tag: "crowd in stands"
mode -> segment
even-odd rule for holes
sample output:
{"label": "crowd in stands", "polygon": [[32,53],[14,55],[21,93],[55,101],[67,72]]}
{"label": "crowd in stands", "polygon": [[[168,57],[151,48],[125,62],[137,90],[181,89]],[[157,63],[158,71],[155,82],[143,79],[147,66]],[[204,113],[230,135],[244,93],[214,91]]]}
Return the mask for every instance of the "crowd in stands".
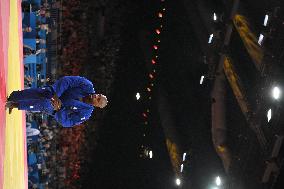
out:
{"label": "crowd in stands", "polygon": [[[63,46],[60,58],[60,63],[63,67],[62,75],[84,75],[95,83],[96,90],[106,94],[110,94],[110,87],[114,79],[115,61],[117,59],[121,44],[121,17],[123,10],[120,6],[122,2],[118,0],[107,1],[105,0],[96,0],[91,3],[85,0],[73,0],[71,3],[67,0],[63,1],[63,21]],[[65,164],[69,169],[64,184],[69,188],[85,188],[80,183],[84,176],[88,174],[89,169],[88,162],[93,160],[87,158],[91,150],[96,144],[94,134],[97,127],[91,120],[89,126],[81,127],[76,127],[66,130],[61,130],[60,134],[62,137],[71,136],[66,140],[66,144],[63,151],[74,154],[66,159]],[[76,149],[69,149],[73,147],[73,143],[70,147],[70,141],[78,141],[78,145],[74,145]],[[101,115],[95,111],[95,120],[98,121]]]}
{"label": "crowd in stands", "polygon": [[54,120],[48,120],[48,118],[43,118],[41,113],[27,113],[27,134],[28,156],[29,184],[29,188],[76,188],[73,182],[80,178],[79,172],[81,167],[82,155],[80,151],[82,145],[84,145],[85,139],[83,129],[85,128],[80,126],[70,129],[64,129],[58,126]]}
{"label": "crowd in stands", "polygon": [[86,16],[83,10],[86,9],[87,5],[83,6],[82,2],[78,0],[62,0],[62,15],[63,19],[61,24],[62,32],[62,43],[64,44],[61,51],[60,60],[62,68],[62,72],[67,75],[79,75],[83,63],[86,62],[88,49],[88,42],[87,35],[88,31],[86,21]]}
{"label": "crowd in stands", "polygon": [[47,52],[47,47],[46,43],[47,37],[50,33],[51,30],[54,25],[53,19],[50,16],[49,9],[50,11],[50,5],[48,1],[34,0],[26,0],[22,2],[22,20],[23,42],[23,50],[25,78],[27,79],[27,84],[31,87],[39,87],[41,79],[46,79]]}
{"label": "crowd in stands", "polygon": [[48,124],[48,119],[43,117],[38,113],[27,113],[27,137],[28,159],[28,179],[29,183],[28,184],[29,188],[48,188],[48,187],[52,181],[57,179],[56,176],[56,167],[52,166],[56,163],[56,148],[57,142],[55,137],[58,132],[58,128],[56,124]]}

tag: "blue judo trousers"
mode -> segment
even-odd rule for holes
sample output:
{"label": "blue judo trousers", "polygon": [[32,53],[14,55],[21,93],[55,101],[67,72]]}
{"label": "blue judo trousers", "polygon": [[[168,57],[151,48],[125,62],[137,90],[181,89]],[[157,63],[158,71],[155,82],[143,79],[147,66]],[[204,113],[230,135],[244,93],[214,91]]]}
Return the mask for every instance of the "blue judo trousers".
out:
{"label": "blue judo trousers", "polygon": [[[64,127],[71,127],[79,124],[89,119],[94,109],[92,105],[81,102],[80,99],[91,94],[95,93],[92,82],[83,77],[77,76],[65,76],[56,81],[52,86],[48,86],[44,88],[35,88],[27,89],[20,91],[16,91],[12,92],[8,99],[9,101],[18,102],[18,110],[39,111],[47,114],[53,116],[56,121],[60,123]],[[57,111],[54,111],[51,100],[55,93],[58,96],[62,103],[61,109]]]}
{"label": "blue judo trousers", "polygon": [[18,103],[18,109],[21,110],[33,111],[37,112],[38,111],[46,113],[51,114],[55,111],[51,103],[51,98],[53,97],[53,93],[51,89],[45,88],[29,88],[31,89],[27,89],[20,91],[13,91],[9,97],[9,101],[13,101]]}

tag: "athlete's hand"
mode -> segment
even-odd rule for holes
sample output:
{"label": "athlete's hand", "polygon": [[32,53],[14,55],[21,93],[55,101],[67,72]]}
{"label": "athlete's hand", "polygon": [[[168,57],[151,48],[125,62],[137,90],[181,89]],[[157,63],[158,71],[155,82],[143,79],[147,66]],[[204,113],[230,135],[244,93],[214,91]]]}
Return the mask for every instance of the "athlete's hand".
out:
{"label": "athlete's hand", "polygon": [[51,98],[51,102],[54,109],[56,111],[60,110],[61,106],[62,106],[62,102],[61,101],[57,96],[56,94]]}

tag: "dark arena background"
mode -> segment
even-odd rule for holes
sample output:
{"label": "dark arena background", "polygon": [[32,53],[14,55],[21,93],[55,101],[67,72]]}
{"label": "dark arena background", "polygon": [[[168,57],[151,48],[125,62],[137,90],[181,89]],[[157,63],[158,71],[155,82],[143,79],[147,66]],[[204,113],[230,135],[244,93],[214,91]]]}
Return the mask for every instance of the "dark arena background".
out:
{"label": "dark arena background", "polygon": [[[284,1],[280,0],[0,0],[0,189],[161,189],[283,189],[284,164],[284,118],[283,114],[284,66]],[[32,88],[43,88],[51,86],[62,76],[81,76],[90,80],[94,85],[95,92],[107,95],[108,105],[103,109],[95,108],[90,119],[78,125],[68,128],[64,127],[51,116],[39,111],[33,112],[14,109],[9,114],[9,108],[5,108],[7,97],[14,91]]]}

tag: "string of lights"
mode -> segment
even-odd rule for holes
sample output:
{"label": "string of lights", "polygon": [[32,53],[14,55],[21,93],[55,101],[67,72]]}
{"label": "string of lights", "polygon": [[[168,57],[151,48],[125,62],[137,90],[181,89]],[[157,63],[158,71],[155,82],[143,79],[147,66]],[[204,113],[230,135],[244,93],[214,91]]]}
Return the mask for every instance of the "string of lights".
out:
{"label": "string of lights", "polygon": [[[159,50],[161,42],[161,37],[164,27],[163,29],[163,24],[165,17],[166,12],[165,3],[166,5],[165,0],[160,0],[159,3],[158,10],[155,12],[154,19],[158,21],[152,33],[154,40],[153,39],[150,49],[151,47],[151,58],[149,63],[151,65],[146,74],[146,86],[143,87],[142,92],[137,92],[135,96],[137,101],[144,101],[143,103],[145,107],[142,108],[142,112],[140,114],[142,121],[143,126],[144,124],[145,130],[148,126],[149,127],[151,110],[149,104],[151,104],[151,100],[153,99],[153,92],[157,79],[157,69],[156,69],[160,62],[159,61]],[[143,149],[143,157],[147,156],[146,157],[151,159],[153,156],[153,151],[147,147],[141,146],[145,149]],[[147,136],[146,135],[143,131],[143,137]],[[144,93],[145,97],[141,98]]]}
{"label": "string of lights", "polygon": [[[157,66],[160,66],[159,54],[160,54],[161,37],[164,30],[165,29],[163,24],[166,18],[166,13],[165,0],[160,0],[160,5],[157,11],[154,16],[157,21],[156,25],[152,32],[154,41],[152,41],[151,52],[152,55],[149,64],[151,65],[146,75],[146,86],[144,86],[142,93],[136,92],[136,101],[140,101],[144,100],[145,107],[142,108],[142,112],[140,114],[144,128],[145,129],[149,128],[151,125],[150,119],[151,109],[149,105],[151,103],[154,87],[156,84],[158,74]],[[181,178],[183,177],[184,171],[184,165],[186,161],[186,153],[183,153],[182,157],[182,161],[180,163],[178,172],[176,172],[177,177],[174,179],[176,185],[179,186],[182,184]],[[154,153],[150,147],[142,145],[142,151],[143,155],[140,157],[146,158],[153,159]],[[142,98],[142,94],[146,94],[144,98]],[[143,131],[143,137],[147,136]]]}

